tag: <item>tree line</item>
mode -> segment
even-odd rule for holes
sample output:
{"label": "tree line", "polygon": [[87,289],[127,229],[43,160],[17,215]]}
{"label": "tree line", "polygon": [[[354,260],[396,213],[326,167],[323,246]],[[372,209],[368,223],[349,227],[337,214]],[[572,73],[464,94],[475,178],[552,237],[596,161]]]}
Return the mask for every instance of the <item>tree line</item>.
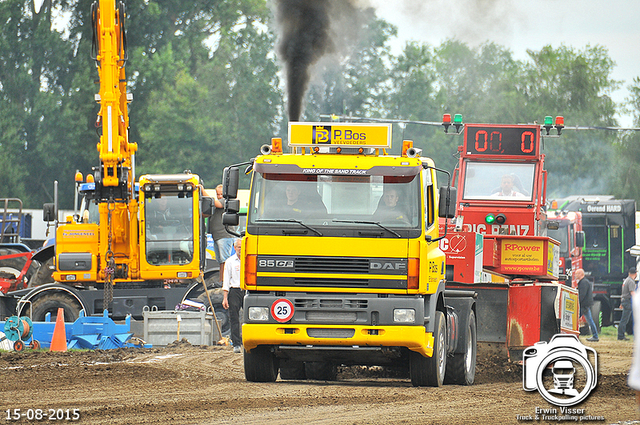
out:
{"label": "tree line", "polygon": [[[274,137],[287,137],[287,94],[277,51],[278,36],[271,9],[265,0],[205,0],[197,2],[172,2],[148,0],[126,0],[128,59],[126,69],[128,90],[135,96],[130,106],[130,140],[138,143],[136,174],[191,171],[200,175],[208,188],[220,183],[223,166],[248,160],[259,153],[259,147]],[[340,41],[340,49],[315,63],[300,119],[317,122],[326,114],[439,122],[443,113],[462,114],[465,122],[507,124],[541,122],[545,116],[563,115],[567,126],[616,126],[615,112],[627,108],[640,126],[640,79],[625,83],[611,79],[614,63],[603,46],[551,46],[529,51],[527,60],[515,60],[511,51],[492,42],[473,47],[453,39],[436,46],[415,42],[407,43],[397,55],[390,48],[398,30],[369,9],[363,9],[355,36]],[[72,206],[75,170],[88,174],[98,164],[96,123],[97,70],[91,56],[91,0],[46,0],[39,14],[34,13],[32,0],[4,0],[0,8],[0,196],[21,198],[26,208],[37,208],[53,199],[53,180],[58,180],[62,207]],[[626,198],[640,198],[638,162],[640,158],[639,135],[633,132],[567,131],[560,138],[544,139],[549,198],[583,194],[608,194]],[[441,128],[411,124],[394,126],[394,153],[399,151],[402,139],[409,139],[440,167],[453,170],[460,138],[445,135]],[[631,94],[626,105],[615,104],[610,94],[622,84],[628,84]]]}

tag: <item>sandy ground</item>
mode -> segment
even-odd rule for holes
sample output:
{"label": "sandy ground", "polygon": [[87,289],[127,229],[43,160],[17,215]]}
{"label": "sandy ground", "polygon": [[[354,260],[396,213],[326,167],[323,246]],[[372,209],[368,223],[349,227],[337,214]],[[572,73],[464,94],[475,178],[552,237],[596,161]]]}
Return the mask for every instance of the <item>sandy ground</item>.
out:
{"label": "sandy ground", "polygon": [[[78,423],[97,424],[166,424],[271,423],[280,425],[305,423],[316,424],[366,424],[391,423],[414,424],[481,424],[528,423],[517,416],[534,416],[537,409],[559,409],[545,401],[537,391],[525,392],[522,385],[522,366],[497,357],[479,359],[475,385],[469,386],[445,386],[438,388],[414,388],[407,378],[391,378],[378,369],[343,368],[336,382],[294,381],[278,381],[274,383],[251,383],[244,380],[243,357],[227,347],[203,347],[177,342],[166,347],[142,349],[122,349],[102,351],[75,351],[58,353],[42,351],[0,352],[0,404],[3,423],[46,423],[48,414],[72,412],[77,409]],[[598,385],[588,398],[574,408],[584,409],[583,415],[599,416],[602,420],[580,422],[603,424],[640,423],[633,392],[627,387],[626,376],[631,363],[632,341],[619,341],[609,338],[590,344],[580,339],[597,350],[599,363]],[[36,409],[42,409],[42,420],[8,420],[14,408],[23,413],[37,413]],[[555,420],[540,420],[535,423],[559,423]],[[65,418],[55,422],[73,422]]]}

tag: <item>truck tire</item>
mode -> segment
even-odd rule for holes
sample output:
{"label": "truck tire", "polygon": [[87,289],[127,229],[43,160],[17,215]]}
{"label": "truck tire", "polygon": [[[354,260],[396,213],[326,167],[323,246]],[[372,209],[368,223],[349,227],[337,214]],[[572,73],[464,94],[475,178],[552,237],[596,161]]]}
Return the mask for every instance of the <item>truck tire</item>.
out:
{"label": "truck tire", "polygon": [[437,387],[442,386],[446,369],[446,327],[444,315],[441,311],[436,311],[434,321],[434,343],[433,356],[428,358],[417,352],[411,351],[409,359],[409,365],[411,380],[413,386],[430,386]]}
{"label": "truck tire", "polygon": [[321,362],[314,361],[310,362],[304,362],[305,374],[307,379],[322,381],[335,381],[337,378],[337,365],[333,363],[327,362]]}
{"label": "truck tire", "polygon": [[301,361],[285,360],[280,360],[280,378],[284,380],[303,380],[307,379],[305,369],[305,363]]}
{"label": "truck tire", "polygon": [[265,346],[259,346],[249,351],[245,350],[244,353],[244,367],[246,380],[252,382],[275,382],[278,375],[279,365],[278,359],[274,355],[269,347]]}
{"label": "truck tire", "polygon": [[[217,321],[220,326],[222,334],[221,336],[224,336],[228,334],[230,330],[230,322],[229,318],[228,311],[221,307],[216,306],[216,308],[214,309]],[[214,325],[215,327],[215,322]]]}
{"label": "truck tire", "polygon": [[45,292],[32,301],[32,319],[34,322],[39,321],[43,322],[47,313],[51,313],[51,321],[55,322],[59,308],[63,308],[64,312],[64,321],[68,323],[73,322],[77,319],[82,308],[77,301],[61,293],[51,293]]}
{"label": "truck tire", "polygon": [[29,279],[28,283],[28,287],[35,287],[44,284],[49,283],[53,283],[54,281],[52,274],[55,269],[53,265],[53,257],[41,264],[33,276]]}
{"label": "truck tire", "polygon": [[596,325],[598,334],[599,333],[601,333],[601,316],[600,318],[601,312],[601,301],[594,301],[594,303],[591,309],[592,311],[592,317]]}
{"label": "truck tire", "polygon": [[477,331],[475,317],[475,313],[471,310],[468,317],[466,333],[466,337],[464,343],[465,349],[464,353],[455,353],[448,360],[444,382],[447,384],[470,385],[474,384],[475,376],[477,349]]}

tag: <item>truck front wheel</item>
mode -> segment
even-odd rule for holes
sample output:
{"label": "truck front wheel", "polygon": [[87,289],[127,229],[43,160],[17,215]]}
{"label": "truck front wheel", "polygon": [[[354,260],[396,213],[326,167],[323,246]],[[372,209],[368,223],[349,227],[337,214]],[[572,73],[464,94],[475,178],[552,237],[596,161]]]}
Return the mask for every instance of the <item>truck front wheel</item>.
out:
{"label": "truck front wheel", "polygon": [[475,377],[477,350],[477,332],[474,312],[471,310],[469,314],[465,336],[463,353],[455,353],[448,361],[445,379],[445,383],[449,384],[470,385],[474,383]]}
{"label": "truck front wheel", "polygon": [[278,376],[279,366],[278,360],[268,346],[260,346],[248,351],[244,350],[244,367],[246,380],[252,382],[274,382]]}
{"label": "truck front wheel", "polygon": [[430,386],[437,387],[442,386],[444,379],[446,368],[446,327],[444,315],[441,311],[436,311],[434,321],[434,345],[432,357],[424,357],[419,353],[412,351],[410,353],[410,373],[412,385],[417,386]]}

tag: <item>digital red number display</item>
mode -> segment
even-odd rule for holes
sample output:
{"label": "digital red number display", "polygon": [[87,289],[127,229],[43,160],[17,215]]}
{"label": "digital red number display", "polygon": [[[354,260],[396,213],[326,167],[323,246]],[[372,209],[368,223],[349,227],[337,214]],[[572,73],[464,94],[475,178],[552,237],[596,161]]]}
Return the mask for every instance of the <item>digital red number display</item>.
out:
{"label": "digital red number display", "polygon": [[539,128],[535,126],[497,127],[474,127],[467,125],[465,133],[465,150],[467,154],[486,155],[534,156],[538,154],[538,136]]}

